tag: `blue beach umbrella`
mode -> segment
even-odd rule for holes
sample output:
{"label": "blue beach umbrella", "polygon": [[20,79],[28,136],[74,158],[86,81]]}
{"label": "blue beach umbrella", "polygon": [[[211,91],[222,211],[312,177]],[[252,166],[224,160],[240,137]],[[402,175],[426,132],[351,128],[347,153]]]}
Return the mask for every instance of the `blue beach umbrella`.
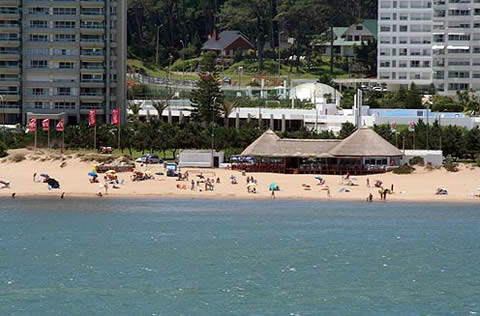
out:
{"label": "blue beach umbrella", "polygon": [[277,190],[277,186],[278,187],[276,183],[271,183],[273,184],[270,184],[269,190],[272,191],[273,191]]}
{"label": "blue beach umbrella", "polygon": [[89,171],[88,176],[97,177],[98,177],[98,174],[95,172],[90,172]]}

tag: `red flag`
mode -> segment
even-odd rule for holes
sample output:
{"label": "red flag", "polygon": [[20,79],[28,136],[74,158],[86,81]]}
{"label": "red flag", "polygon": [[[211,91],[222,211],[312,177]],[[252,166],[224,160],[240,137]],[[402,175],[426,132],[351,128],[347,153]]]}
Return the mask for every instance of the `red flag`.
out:
{"label": "red flag", "polygon": [[94,109],[89,111],[89,126],[92,127],[96,126],[96,110]]}
{"label": "red flag", "polygon": [[120,125],[120,109],[118,108],[116,108],[112,110],[111,123],[113,125]]}
{"label": "red flag", "polygon": [[28,125],[28,131],[31,132],[35,132],[37,128],[37,120],[35,119],[30,119]]}
{"label": "red flag", "polygon": [[56,131],[63,132],[64,130],[64,121],[63,119],[59,121],[56,126]]}
{"label": "red flag", "polygon": [[42,121],[42,130],[44,131],[48,131],[49,129],[49,119],[45,119],[43,120]]}

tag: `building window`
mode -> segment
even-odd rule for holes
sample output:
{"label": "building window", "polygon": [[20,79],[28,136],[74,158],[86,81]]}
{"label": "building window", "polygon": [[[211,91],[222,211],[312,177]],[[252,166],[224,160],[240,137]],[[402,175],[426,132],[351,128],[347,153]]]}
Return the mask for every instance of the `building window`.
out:
{"label": "building window", "polygon": [[62,69],[73,69],[74,67],[74,62],[59,62],[59,68]]}
{"label": "building window", "polygon": [[30,24],[30,28],[48,28],[48,22],[43,20],[31,20],[29,26]]}
{"label": "building window", "polygon": [[55,102],[55,109],[75,109],[75,102]]}
{"label": "building window", "polygon": [[56,15],[75,15],[76,13],[76,8],[53,8],[53,14]]}
{"label": "building window", "polygon": [[47,68],[48,66],[48,61],[46,60],[31,60],[30,63],[31,68]]}
{"label": "building window", "polygon": [[76,24],[76,22],[74,21],[55,21],[55,28],[75,28]]}
{"label": "building window", "polygon": [[32,15],[36,14],[43,15],[49,15],[49,8],[45,7],[29,7],[28,9],[28,13]]}
{"label": "building window", "polygon": [[55,34],[55,41],[66,42],[75,42],[76,38],[75,34]]}
{"label": "building window", "polygon": [[35,42],[48,42],[48,35],[33,34],[29,34],[29,40]]}
{"label": "building window", "polygon": [[44,96],[48,95],[48,89],[46,88],[32,88],[31,90],[31,94],[37,96]]}
{"label": "building window", "polygon": [[71,88],[67,87],[59,87],[61,88],[57,88],[57,95],[60,96],[70,96],[71,94]]}
{"label": "building window", "polygon": [[360,31],[363,30],[363,25],[357,25],[356,28],[356,30]]}

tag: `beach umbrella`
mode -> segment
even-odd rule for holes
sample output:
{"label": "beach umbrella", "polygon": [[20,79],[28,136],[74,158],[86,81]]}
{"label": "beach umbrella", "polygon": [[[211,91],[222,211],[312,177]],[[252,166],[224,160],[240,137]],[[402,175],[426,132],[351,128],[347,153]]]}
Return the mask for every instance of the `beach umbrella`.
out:
{"label": "beach umbrella", "polygon": [[269,189],[270,191],[274,191],[277,190],[277,186],[278,187],[276,183],[272,183],[271,185],[270,183]]}
{"label": "beach umbrella", "polygon": [[45,173],[41,173],[40,176],[42,177],[49,178],[49,175]]}
{"label": "beach umbrella", "polygon": [[95,172],[90,172],[89,171],[88,176],[97,177],[98,177],[98,174]]}

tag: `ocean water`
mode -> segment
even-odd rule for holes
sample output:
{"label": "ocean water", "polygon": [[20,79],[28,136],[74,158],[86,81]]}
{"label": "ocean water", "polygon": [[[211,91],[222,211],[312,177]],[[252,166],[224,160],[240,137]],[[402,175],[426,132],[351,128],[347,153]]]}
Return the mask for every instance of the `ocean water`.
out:
{"label": "ocean water", "polygon": [[304,201],[232,201],[155,199],[143,200],[17,200],[0,200],[0,315],[289,315],[479,315],[480,308],[480,206],[471,204],[368,203]]}

